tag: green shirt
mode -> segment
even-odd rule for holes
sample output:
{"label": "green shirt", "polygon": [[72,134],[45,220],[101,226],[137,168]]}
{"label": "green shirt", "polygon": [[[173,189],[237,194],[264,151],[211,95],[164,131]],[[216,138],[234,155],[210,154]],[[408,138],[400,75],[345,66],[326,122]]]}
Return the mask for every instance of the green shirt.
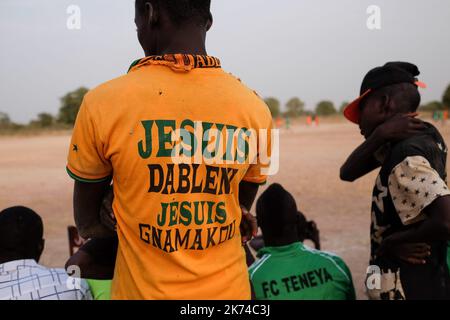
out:
{"label": "green shirt", "polygon": [[88,279],[87,282],[91,291],[92,297],[93,295],[94,300],[111,300],[111,288],[112,280],[94,280]]}
{"label": "green shirt", "polygon": [[254,289],[257,300],[355,300],[355,293],[351,273],[342,259],[332,254],[312,249],[306,246],[301,241],[287,246],[279,247],[267,247],[260,250],[257,255],[262,259],[255,262],[249,269],[250,278]]}

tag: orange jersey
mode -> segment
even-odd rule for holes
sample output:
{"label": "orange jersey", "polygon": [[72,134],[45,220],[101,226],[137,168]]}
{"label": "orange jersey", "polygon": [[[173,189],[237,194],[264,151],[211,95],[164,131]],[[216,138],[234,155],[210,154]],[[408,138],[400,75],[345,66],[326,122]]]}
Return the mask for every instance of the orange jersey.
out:
{"label": "orange jersey", "polygon": [[[149,56],[134,64],[127,75],[103,84],[86,95],[77,118],[68,159],[67,170],[74,179],[84,182],[99,182],[112,177],[114,185],[113,209],[117,218],[119,244],[112,290],[112,299],[250,299],[250,288],[244,252],[239,231],[241,212],[238,199],[240,182],[265,183],[268,161],[262,162],[261,155],[265,153],[270,160],[270,132],[272,125],[270,112],[262,100],[238,80],[221,69],[219,60],[213,57],[184,55]],[[250,141],[250,130],[266,132],[267,143]],[[252,146],[256,148],[256,161],[250,161]]]}

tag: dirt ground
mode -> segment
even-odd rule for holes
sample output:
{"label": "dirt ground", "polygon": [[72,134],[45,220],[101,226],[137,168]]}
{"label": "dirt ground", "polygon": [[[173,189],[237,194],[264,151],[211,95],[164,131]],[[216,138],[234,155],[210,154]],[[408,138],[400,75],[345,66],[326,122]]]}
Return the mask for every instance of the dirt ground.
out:
{"label": "dirt ground", "polygon": [[[345,123],[329,123],[314,127],[297,125],[288,130],[282,130],[280,151],[280,172],[275,176],[270,178],[270,182],[279,182],[296,197],[299,207],[309,219],[315,220],[321,232],[322,249],[336,253],[342,257],[351,269],[359,299],[365,299],[364,289],[364,280],[369,254],[369,233],[371,193],[376,173],[371,174],[352,184],[341,182],[339,178],[339,168],[351,151],[363,141],[356,126]],[[73,183],[66,173],[65,166],[70,136],[66,134],[34,137],[0,137],[0,209],[15,205],[30,206],[44,218],[46,247],[41,263],[50,266],[62,266],[68,257],[68,244],[66,227],[73,224],[71,195]],[[447,142],[450,143],[450,124],[446,127],[438,126]]]}

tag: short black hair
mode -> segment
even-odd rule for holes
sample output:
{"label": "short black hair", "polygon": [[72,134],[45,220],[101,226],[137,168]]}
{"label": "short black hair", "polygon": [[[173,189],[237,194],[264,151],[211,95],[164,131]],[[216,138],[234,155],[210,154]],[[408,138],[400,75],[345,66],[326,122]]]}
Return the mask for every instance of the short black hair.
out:
{"label": "short black hair", "polygon": [[259,198],[256,205],[257,220],[264,236],[265,237],[275,238],[283,236],[283,232],[288,228],[291,228],[295,233],[296,231],[299,217],[296,202],[292,195],[288,192],[279,184],[271,184]]}
{"label": "short black hair", "polygon": [[[159,0],[158,3],[166,9],[170,16],[173,22],[178,25],[191,21],[202,26],[206,25],[207,22],[210,17],[211,0]],[[136,6],[137,10],[142,11],[145,9],[145,4],[150,1],[146,0],[136,0]]]}
{"label": "short black hair", "polygon": [[419,108],[421,101],[421,96],[417,86],[413,84],[409,83],[400,83],[381,88],[375,93],[379,96],[384,95],[388,95],[394,102],[396,110],[400,112],[415,112]]}
{"label": "short black hair", "polygon": [[36,254],[41,254],[37,251],[42,242],[43,236],[43,223],[41,218],[37,213],[30,209],[22,206],[17,206],[6,209],[0,212],[0,253],[3,254],[20,257],[24,259],[29,258],[34,258]]}

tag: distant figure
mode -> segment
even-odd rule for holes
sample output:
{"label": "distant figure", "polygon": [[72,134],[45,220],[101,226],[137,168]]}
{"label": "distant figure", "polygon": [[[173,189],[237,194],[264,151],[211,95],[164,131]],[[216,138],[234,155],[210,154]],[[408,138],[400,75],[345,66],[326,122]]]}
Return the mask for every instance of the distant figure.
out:
{"label": "distant figure", "polygon": [[315,114],[314,119],[315,126],[319,126],[319,117],[320,116],[316,115]]}
{"label": "distant figure", "polygon": [[257,300],[355,300],[355,293],[351,273],[342,259],[332,254],[310,248],[302,243],[300,234],[307,230],[306,219],[302,219],[298,213],[296,203],[293,197],[280,184],[272,184],[257,201],[257,218],[263,234],[264,242],[266,246],[257,253],[260,259],[251,266],[249,270],[250,277]]}
{"label": "distant figure", "polygon": [[291,120],[289,116],[285,116],[285,128],[289,130],[291,125]]}
{"label": "distant figure", "polygon": [[308,126],[311,126],[312,124],[312,116],[307,116],[306,121]]}
{"label": "distant figure", "polygon": [[40,216],[30,209],[23,207],[13,207],[0,212],[0,300],[91,300],[91,294],[86,283],[81,280],[73,282],[67,276],[65,270],[48,268],[37,264],[44,249],[43,224]]}
{"label": "distant figure", "polygon": [[283,121],[281,117],[279,116],[277,116],[275,122],[276,128],[280,128],[282,127],[282,123]]}

